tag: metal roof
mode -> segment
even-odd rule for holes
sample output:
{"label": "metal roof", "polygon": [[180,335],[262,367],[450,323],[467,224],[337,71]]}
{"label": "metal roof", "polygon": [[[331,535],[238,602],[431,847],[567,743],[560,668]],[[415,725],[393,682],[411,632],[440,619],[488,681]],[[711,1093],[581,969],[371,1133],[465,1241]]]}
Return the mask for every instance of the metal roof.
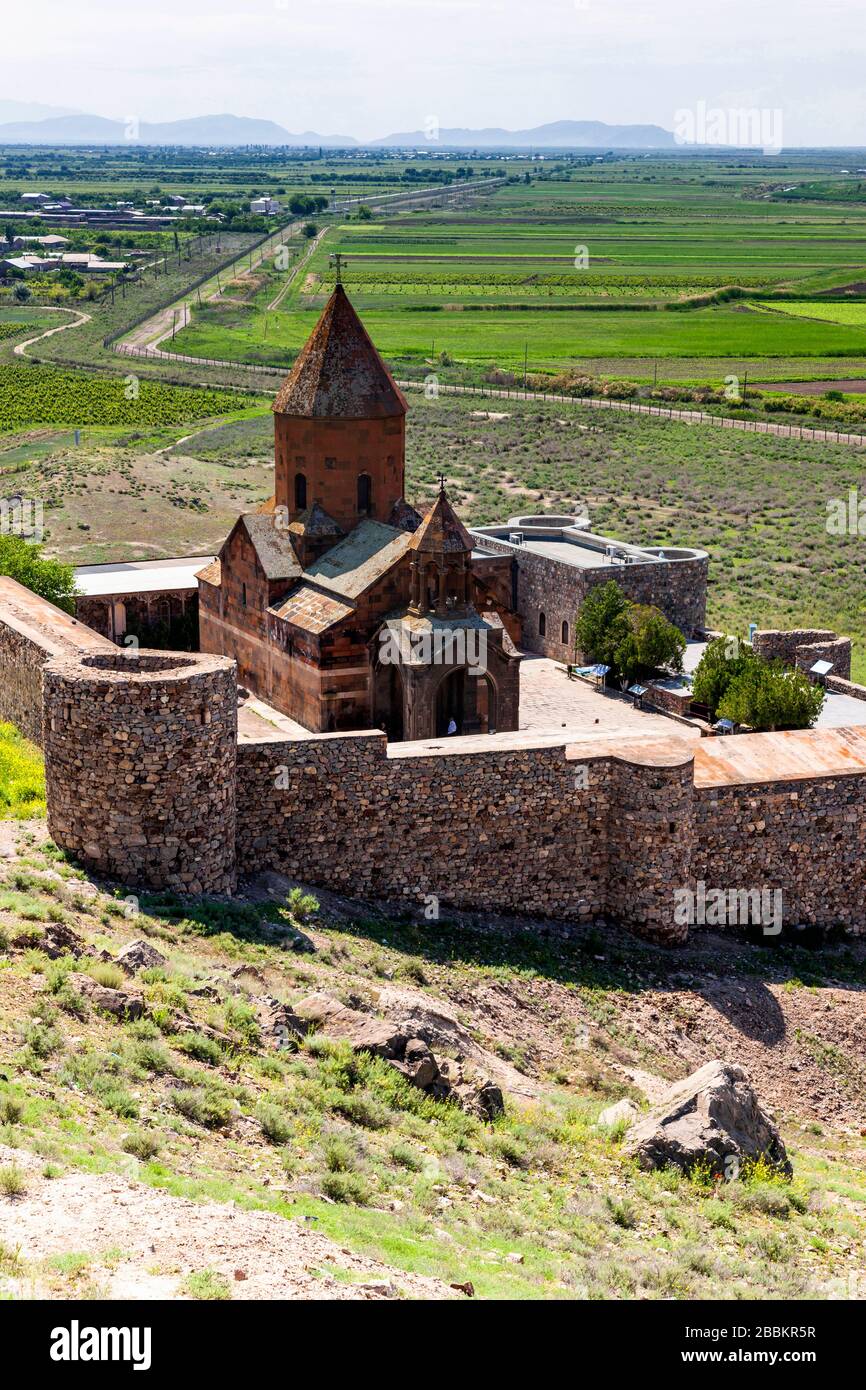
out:
{"label": "metal roof", "polygon": [[87,597],[140,594],[197,588],[197,574],[212,563],[214,556],[206,555],[159,560],[122,562],[78,567],[75,571],[76,588]]}

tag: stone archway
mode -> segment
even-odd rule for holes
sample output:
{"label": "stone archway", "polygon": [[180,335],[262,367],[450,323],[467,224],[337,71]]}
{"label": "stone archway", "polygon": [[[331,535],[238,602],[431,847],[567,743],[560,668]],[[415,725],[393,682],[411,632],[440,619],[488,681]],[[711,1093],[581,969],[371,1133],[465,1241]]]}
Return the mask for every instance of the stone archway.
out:
{"label": "stone archway", "polygon": [[373,723],[376,728],[384,729],[389,742],[403,741],[404,735],[404,686],[400,665],[396,662],[384,663],[377,661],[373,670],[373,698],[372,703]]}
{"label": "stone archway", "polygon": [[466,687],[467,679],[465,667],[457,667],[446,674],[436,689],[434,711],[434,733],[436,737],[447,735],[451,721],[455,723],[457,735],[463,733],[466,709]]}

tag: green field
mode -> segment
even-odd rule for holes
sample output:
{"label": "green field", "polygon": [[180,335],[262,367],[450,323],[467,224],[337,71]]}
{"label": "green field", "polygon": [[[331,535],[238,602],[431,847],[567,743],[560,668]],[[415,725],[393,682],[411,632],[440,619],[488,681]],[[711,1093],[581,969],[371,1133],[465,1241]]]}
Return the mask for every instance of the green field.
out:
{"label": "green field", "polygon": [[866,327],[866,299],[855,302],[824,302],[820,301],[778,302],[760,307],[789,315],[814,321],[827,322],[860,329]]}
{"label": "green field", "polygon": [[[743,365],[764,378],[835,375],[834,359],[847,360],[851,371],[866,354],[866,325],[856,303],[822,304],[822,313],[800,316],[795,308],[816,293],[853,293],[866,274],[866,208],[852,202],[779,205],[750,171],[684,169],[674,161],[619,163],[512,181],[477,198],[471,208],[424,209],[336,225],[275,307],[283,277],[275,267],[265,267],[248,289],[195,307],[192,323],[175,338],[178,352],[278,366],[288,362],[305,340],[335,280],[329,256],[338,249],[346,259],[342,279],[379,348],[395,366],[418,369],[440,359],[470,373],[490,364],[506,370],[554,372],[576,366],[603,374],[716,381]],[[767,293],[801,296],[796,300],[767,303]],[[795,176],[780,165],[779,180]]]}

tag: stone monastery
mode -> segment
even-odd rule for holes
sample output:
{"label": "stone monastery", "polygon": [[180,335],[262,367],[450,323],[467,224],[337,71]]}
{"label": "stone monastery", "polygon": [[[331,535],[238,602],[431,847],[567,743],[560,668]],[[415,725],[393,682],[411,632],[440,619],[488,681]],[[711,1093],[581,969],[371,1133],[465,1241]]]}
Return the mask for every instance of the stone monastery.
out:
{"label": "stone monastery", "polygon": [[241,683],[311,731],[380,727],[394,740],[445,734],[451,724],[461,733],[517,729],[519,655],[508,633],[520,631],[512,606],[510,560],[493,554],[473,554],[474,544],[442,490],[423,518],[405,499],[405,400],[373,345],[339,282],[315,329],[275,400],[275,493],[257,513],[241,515],[216,560],[198,574],[200,649],[235,658]]}
{"label": "stone monastery", "polygon": [[[690,691],[678,681],[651,683],[641,711],[629,696],[568,679],[563,664],[573,659],[575,616],[591,587],[614,578],[631,599],[656,606],[691,639],[704,641],[708,558],[702,550],[628,545],[592,533],[581,516],[523,516],[468,530],[449,502],[444,483],[422,515],[405,496],[405,402],[339,284],[274,403],[275,494],[260,510],[240,516],[216,558],[91,567],[73,618],[8,578],[0,577],[0,720],[10,720],[45,750],[49,834],[89,870],[130,890],[231,895],[244,876],[269,869],[358,898],[384,898],[411,910],[461,908],[570,922],[616,921],[661,944],[683,942],[694,924],[677,915],[677,902],[718,888],[774,902],[774,925],[866,930],[866,720],[857,717],[866,689],[850,681],[850,642],[824,631],[755,632],[754,650],[807,670],[821,657],[839,720],[810,730],[718,737],[689,715]],[[183,652],[122,645],[128,629],[146,634],[150,616],[196,615],[201,650]]]}

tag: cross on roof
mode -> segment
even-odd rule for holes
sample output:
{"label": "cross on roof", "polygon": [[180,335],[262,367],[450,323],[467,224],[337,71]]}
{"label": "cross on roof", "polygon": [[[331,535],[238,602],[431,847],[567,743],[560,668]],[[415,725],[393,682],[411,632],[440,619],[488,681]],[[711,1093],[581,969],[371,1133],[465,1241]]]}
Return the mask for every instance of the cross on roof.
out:
{"label": "cross on roof", "polygon": [[338,251],[330,254],[329,259],[331,264],[335,267],[337,284],[342,284],[342,271],[343,265],[347,263],[347,257],[342,253]]}
{"label": "cross on roof", "polygon": [[441,494],[445,492],[445,488],[446,478],[444,473],[440,473],[438,477],[439,486]]}

